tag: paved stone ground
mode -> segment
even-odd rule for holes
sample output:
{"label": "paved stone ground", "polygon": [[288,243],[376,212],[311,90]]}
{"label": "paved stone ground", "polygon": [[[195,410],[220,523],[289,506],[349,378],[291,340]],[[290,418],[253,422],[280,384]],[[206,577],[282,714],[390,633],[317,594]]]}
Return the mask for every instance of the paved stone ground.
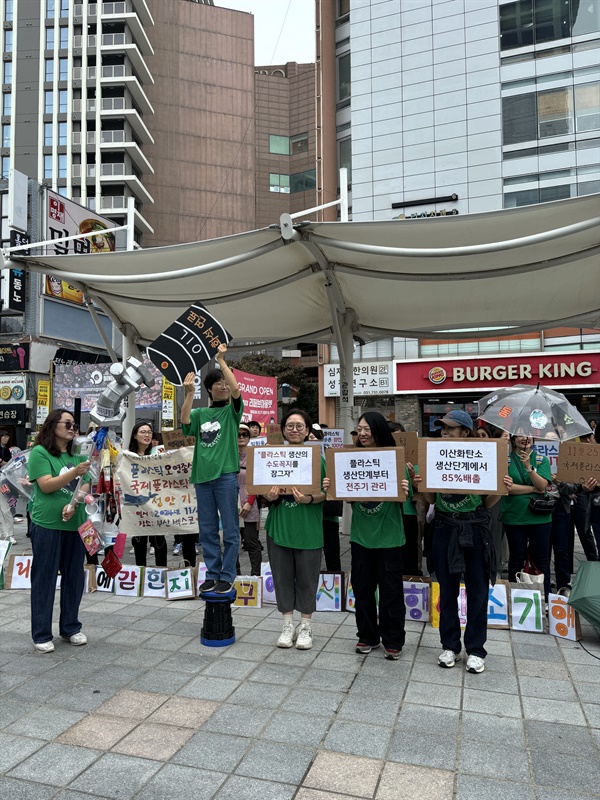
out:
{"label": "paved stone ground", "polygon": [[[426,624],[407,622],[407,644],[398,663],[385,661],[381,650],[362,657],[354,654],[355,628],[351,613],[317,613],[314,624],[315,643],[312,651],[279,650],[274,646],[281,623],[275,608],[233,610],[238,642],[232,647],[211,650],[198,643],[204,604],[197,600],[173,602],[93,594],[84,596],[81,615],[90,645],[76,648],[57,639],[54,654],[35,654],[29,635],[29,591],[2,591],[0,595],[0,798],[19,800],[118,798],[122,800],[164,800],[173,796],[198,800],[339,800],[351,798],[447,800],[580,800],[600,796],[600,663],[577,643],[562,643],[547,635],[489,631],[486,671],[480,675],[466,674],[463,665],[444,671],[435,664],[440,647],[437,632]],[[584,646],[600,658],[600,642],[592,627],[584,626]],[[18,526],[16,552],[23,552],[24,526]],[[344,564],[349,558],[344,538]]]}

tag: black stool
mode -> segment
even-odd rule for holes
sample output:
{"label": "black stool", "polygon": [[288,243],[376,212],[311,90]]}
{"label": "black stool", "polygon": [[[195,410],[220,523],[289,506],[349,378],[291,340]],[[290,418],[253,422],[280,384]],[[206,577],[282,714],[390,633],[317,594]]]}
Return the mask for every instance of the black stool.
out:
{"label": "black stool", "polygon": [[233,587],[228,593],[223,594],[212,592],[205,592],[200,595],[206,601],[203,625],[201,631],[200,640],[203,645],[211,647],[221,647],[230,645],[235,642],[235,631],[232,618],[231,605],[236,599],[236,591]]}

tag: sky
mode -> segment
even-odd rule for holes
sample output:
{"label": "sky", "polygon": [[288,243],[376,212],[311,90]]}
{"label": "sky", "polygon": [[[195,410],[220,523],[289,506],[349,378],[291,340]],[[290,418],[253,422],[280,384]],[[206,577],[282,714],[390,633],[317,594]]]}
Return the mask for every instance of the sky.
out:
{"label": "sky", "polygon": [[255,19],[255,65],[282,64],[292,60],[301,63],[313,62],[315,58],[315,0],[214,0],[214,5],[252,13]]}

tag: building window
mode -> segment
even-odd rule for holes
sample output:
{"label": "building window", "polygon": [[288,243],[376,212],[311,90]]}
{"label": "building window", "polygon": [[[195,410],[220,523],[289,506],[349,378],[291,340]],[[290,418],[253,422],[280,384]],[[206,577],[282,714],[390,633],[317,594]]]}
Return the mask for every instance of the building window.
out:
{"label": "building window", "polygon": [[68,80],[68,58],[59,58],[59,80],[64,81]]}
{"label": "building window", "polygon": [[275,174],[271,173],[269,176],[269,188],[270,192],[281,193],[290,193],[290,177],[287,175]]}
{"label": "building window", "polygon": [[292,174],[290,177],[290,189],[291,193],[295,193],[313,190],[316,185],[316,171],[315,169]]}
{"label": "building window", "polygon": [[44,146],[48,147],[52,146],[53,142],[53,124],[47,121],[44,125]]}
{"label": "building window", "polygon": [[5,61],[3,65],[3,83],[7,85],[12,84],[12,61]]}
{"label": "building window", "polygon": [[289,155],[290,149],[290,142],[289,137],[278,135],[269,135],[269,153],[274,154]]}
{"label": "building window", "polygon": [[53,19],[55,12],[55,0],[46,0],[46,19]]}
{"label": "building window", "polygon": [[5,116],[10,116],[12,111],[12,94],[8,93],[4,94],[3,93],[2,114]]}
{"label": "building window", "polygon": [[499,5],[500,16],[501,50],[523,47],[552,41],[572,36],[594,33],[600,31],[600,4],[595,0],[517,0],[517,2]]}
{"label": "building window", "polygon": [[67,146],[67,122],[62,121],[58,123],[58,146]]}
{"label": "building window", "polygon": [[539,139],[543,138],[567,135],[573,133],[574,124],[573,101],[573,95],[572,88],[567,87],[538,93],[537,104]]}
{"label": "building window", "polygon": [[600,129],[600,83],[592,83],[588,84],[575,86],[575,100],[576,132],[581,133]]}
{"label": "building window", "polygon": [[68,107],[68,93],[66,89],[60,89],[59,92],[59,107],[58,109],[59,113],[67,113]]}
{"label": "building window", "polygon": [[515,144],[524,141],[537,140],[537,127],[536,96],[534,92],[526,94],[502,98],[503,145]]}
{"label": "building window", "polygon": [[54,78],[54,59],[47,59],[45,62],[45,82],[53,82]]}
{"label": "building window", "polygon": [[337,58],[337,63],[338,71],[337,94],[337,102],[345,104],[350,100],[351,92],[350,76],[351,77],[350,69],[351,71],[350,53],[348,53]]}
{"label": "building window", "polygon": [[4,13],[4,21],[13,21],[14,17],[14,5],[13,0],[5,0]]}
{"label": "building window", "polygon": [[338,168],[346,168],[348,172],[348,184],[351,184],[352,171],[351,148],[351,138],[349,137],[338,141]]}
{"label": "building window", "polygon": [[13,31],[9,29],[4,31],[4,51],[8,53],[12,52],[13,48]]}
{"label": "building window", "polygon": [[289,142],[289,154],[294,155],[309,151],[308,150],[308,133],[303,133],[290,137]]}
{"label": "building window", "polygon": [[60,27],[60,49],[68,49],[69,31],[69,27]]}
{"label": "building window", "polygon": [[44,109],[44,113],[49,114],[53,114],[54,102],[54,94],[52,90],[47,90],[44,92],[45,102]]}
{"label": "building window", "polygon": [[71,0],[61,0],[60,3],[60,18],[64,18],[68,17],[69,13],[69,1]]}
{"label": "building window", "polygon": [[11,126],[7,124],[8,125],[2,125],[2,148],[10,148],[11,132]]}
{"label": "building window", "polygon": [[55,40],[54,35],[54,27],[47,27],[45,30],[46,39],[45,48],[47,50],[54,50],[54,44]]}
{"label": "building window", "polygon": [[350,0],[337,0],[337,14],[338,18],[344,17],[350,13]]}
{"label": "building window", "polygon": [[58,156],[58,178],[66,179],[67,175],[67,158],[66,154],[62,154]]}
{"label": "building window", "polygon": [[44,155],[44,179],[52,179],[52,155]]}
{"label": "building window", "polygon": [[4,179],[9,179],[10,163],[10,156],[2,156],[2,173],[1,177]]}

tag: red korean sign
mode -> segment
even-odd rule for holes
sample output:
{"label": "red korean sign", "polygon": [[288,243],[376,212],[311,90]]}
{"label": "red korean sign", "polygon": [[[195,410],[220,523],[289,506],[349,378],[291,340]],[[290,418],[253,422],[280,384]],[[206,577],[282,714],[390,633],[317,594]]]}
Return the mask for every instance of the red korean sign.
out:
{"label": "red korean sign", "polygon": [[600,352],[578,351],[569,353],[502,356],[404,361],[394,361],[394,394],[436,393],[486,391],[519,383],[544,385],[555,388],[584,388],[597,386],[600,382]]}
{"label": "red korean sign", "polygon": [[277,378],[260,376],[234,369],[233,371],[241,391],[244,404],[244,411],[242,422],[253,420],[261,423],[262,432],[266,431],[266,425],[277,423]]}

